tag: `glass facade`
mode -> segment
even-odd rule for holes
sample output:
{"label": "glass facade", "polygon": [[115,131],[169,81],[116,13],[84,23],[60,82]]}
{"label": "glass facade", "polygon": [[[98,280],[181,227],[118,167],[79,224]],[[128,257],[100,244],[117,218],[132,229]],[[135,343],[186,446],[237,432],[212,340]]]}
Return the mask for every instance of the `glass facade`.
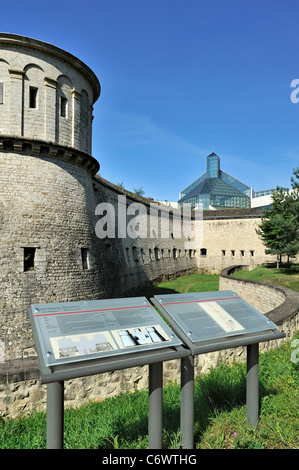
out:
{"label": "glass facade", "polygon": [[214,209],[245,208],[250,208],[250,194],[251,188],[224,172],[220,171],[220,159],[214,152],[207,157],[207,172],[199,178],[182,192],[180,200],[178,201],[180,205],[187,203],[191,204],[192,209],[193,208],[200,204],[203,210]]}
{"label": "glass facade", "polygon": [[215,154],[214,153],[207,157],[207,178],[217,178],[219,177],[220,169],[220,161],[219,157]]}
{"label": "glass facade", "polygon": [[184,190],[180,193],[180,198],[184,197],[185,195],[197,186],[203,181],[207,178],[207,173],[204,174],[190,185]]}

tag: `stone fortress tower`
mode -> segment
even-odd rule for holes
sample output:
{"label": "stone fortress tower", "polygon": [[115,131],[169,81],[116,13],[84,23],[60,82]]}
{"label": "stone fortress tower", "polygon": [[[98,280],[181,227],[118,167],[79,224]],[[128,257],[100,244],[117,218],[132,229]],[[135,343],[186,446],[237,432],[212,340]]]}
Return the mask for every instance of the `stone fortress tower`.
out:
{"label": "stone fortress tower", "polygon": [[17,35],[0,33],[0,222],[1,226],[0,251],[0,339],[5,342],[6,359],[23,356],[33,343],[26,312],[29,304],[35,302],[49,302],[75,300],[81,297],[92,298],[99,296],[99,280],[94,245],[94,209],[95,205],[92,178],[99,169],[98,163],[91,155],[92,115],[93,104],[100,96],[100,84],[93,72],[77,58],[58,48],[40,41]]}
{"label": "stone fortress tower", "polygon": [[[33,303],[60,302],[140,295],[140,287],[148,286],[151,281],[164,280],[202,270],[217,272],[233,264],[258,264],[264,260],[264,248],[255,231],[256,224],[262,214],[249,214],[250,210],[231,218],[216,211],[208,211],[204,218],[203,241],[191,249],[183,232],[177,238],[174,228],[175,217],[167,207],[160,208],[156,226],[151,225],[151,201],[142,199],[147,229],[146,236],[130,237],[129,228],[123,237],[98,238],[96,231],[98,218],[97,206],[103,202],[110,204],[116,217],[114,226],[118,227],[119,197],[126,198],[127,221],[134,219],[135,213],[127,211],[131,203],[141,202],[132,193],[124,192],[98,175],[99,164],[91,155],[92,123],[92,109],[101,92],[100,83],[89,67],[72,55],[50,44],[18,35],[0,33],[0,352],[4,348],[6,361],[24,358],[33,353],[34,342],[27,314],[28,307]],[[169,236],[162,235],[163,217],[169,220]]]}
{"label": "stone fortress tower", "polygon": [[[34,342],[27,314],[28,307],[33,303],[61,302],[101,298],[121,297],[134,294],[139,287],[148,285],[150,281],[175,276],[179,273],[197,271],[197,261],[194,250],[186,250],[185,239],[161,238],[148,232],[148,237],[134,239],[128,235],[123,238],[99,239],[96,234],[96,207],[102,202],[109,202],[118,212],[118,198],[122,192],[113,185],[98,176],[99,164],[91,155],[92,121],[93,105],[100,95],[100,84],[94,73],[76,57],[54,46],[41,41],[17,35],[0,33],[0,261],[0,346],[4,341],[5,360],[24,358],[33,352]],[[127,199],[126,205],[136,201],[132,194]],[[143,201],[147,207],[147,218],[150,213],[150,203]]]}

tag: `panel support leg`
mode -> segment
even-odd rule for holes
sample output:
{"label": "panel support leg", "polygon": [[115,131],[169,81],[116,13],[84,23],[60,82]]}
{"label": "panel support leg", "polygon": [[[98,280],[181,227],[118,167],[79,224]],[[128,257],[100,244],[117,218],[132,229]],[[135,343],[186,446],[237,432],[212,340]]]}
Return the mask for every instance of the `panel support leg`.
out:
{"label": "panel support leg", "polygon": [[149,411],[148,426],[149,448],[152,449],[162,449],[162,431],[163,427],[162,418],[163,394],[163,362],[159,363],[151,364],[149,366]]}
{"label": "panel support leg", "polygon": [[246,393],[247,415],[247,422],[249,423],[256,429],[258,425],[259,413],[259,344],[247,345],[247,374]]}
{"label": "panel support leg", "polygon": [[47,384],[47,449],[63,449],[64,420],[64,381]]}
{"label": "panel support leg", "polygon": [[181,436],[181,449],[192,449],[194,445],[194,356],[189,356],[181,359],[181,414],[180,418]]}

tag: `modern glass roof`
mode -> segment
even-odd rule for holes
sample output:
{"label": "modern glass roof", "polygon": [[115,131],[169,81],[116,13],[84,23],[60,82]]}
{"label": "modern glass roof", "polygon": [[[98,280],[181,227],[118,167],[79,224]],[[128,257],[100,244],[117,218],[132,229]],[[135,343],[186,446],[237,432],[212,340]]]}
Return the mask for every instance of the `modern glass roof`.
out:
{"label": "modern glass roof", "polygon": [[221,208],[242,207],[250,207],[250,187],[241,182],[230,175],[220,170],[220,159],[214,152],[207,157],[207,172],[190,185],[181,193],[180,204],[187,203],[191,203],[192,208],[198,204],[202,204],[204,209],[208,209],[212,207],[219,209]]}

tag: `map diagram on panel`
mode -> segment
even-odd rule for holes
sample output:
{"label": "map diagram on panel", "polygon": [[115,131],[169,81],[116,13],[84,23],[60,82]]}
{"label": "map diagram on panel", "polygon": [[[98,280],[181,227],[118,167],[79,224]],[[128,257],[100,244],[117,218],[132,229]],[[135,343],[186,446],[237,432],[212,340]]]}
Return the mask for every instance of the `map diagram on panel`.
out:
{"label": "map diagram on panel", "polygon": [[142,297],[63,303],[56,303],[32,305],[29,314],[32,324],[36,331],[45,364],[49,366],[70,362],[75,362],[90,359],[147,350],[181,345],[181,342],[146,298]]}

